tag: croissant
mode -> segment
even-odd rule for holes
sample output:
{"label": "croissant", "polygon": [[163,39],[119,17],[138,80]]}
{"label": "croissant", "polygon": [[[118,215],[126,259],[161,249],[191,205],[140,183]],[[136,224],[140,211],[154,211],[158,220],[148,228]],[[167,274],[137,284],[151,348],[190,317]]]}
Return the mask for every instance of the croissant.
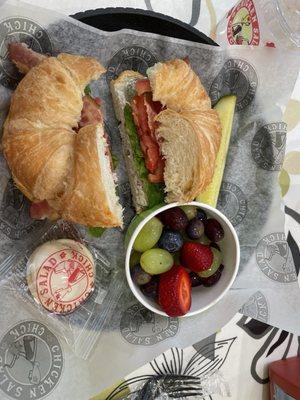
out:
{"label": "croissant", "polygon": [[56,57],[34,56],[34,52],[20,44],[14,44],[9,48],[11,57],[22,72],[26,74],[20,82],[12,96],[9,112],[5,122],[2,141],[3,152],[17,187],[34,203],[47,204],[48,217],[65,219],[88,226],[112,227],[122,225],[122,210],[115,191],[114,177],[111,167],[109,146],[103,126],[101,113],[98,109],[98,118],[90,120],[85,127],[80,128],[80,124],[84,102],[84,89],[89,82],[99,78],[106,70],[95,58],[66,54],[61,54]]}
{"label": "croissant", "polygon": [[[141,140],[145,142],[143,135],[148,133],[144,128],[144,119],[140,119],[140,126],[137,114],[147,114],[151,139],[155,135],[160,154],[164,163],[163,178],[165,197],[165,202],[188,202],[194,200],[210,183],[214,174],[215,162],[221,139],[221,126],[217,112],[211,108],[211,101],[199,78],[186,61],[179,59],[162,62],[156,64],[147,70],[148,80],[133,71],[125,71],[115,80],[111,84],[111,88],[116,115],[121,122],[120,130],[124,148],[126,149],[125,158],[132,188],[133,199],[137,212],[147,207],[149,203],[146,192],[142,190],[143,182],[139,177],[139,172],[134,165],[134,151],[130,147],[124,116],[124,108],[127,101],[133,108],[134,121]],[[136,104],[139,96],[144,96],[144,111],[139,102],[139,107],[136,112]],[[133,99],[126,97],[126,93],[131,93],[134,87],[137,94]],[[154,133],[153,130],[153,114],[158,107],[157,103],[161,105],[154,118]],[[146,159],[148,149],[144,153]],[[152,98],[148,99],[151,92]]]}

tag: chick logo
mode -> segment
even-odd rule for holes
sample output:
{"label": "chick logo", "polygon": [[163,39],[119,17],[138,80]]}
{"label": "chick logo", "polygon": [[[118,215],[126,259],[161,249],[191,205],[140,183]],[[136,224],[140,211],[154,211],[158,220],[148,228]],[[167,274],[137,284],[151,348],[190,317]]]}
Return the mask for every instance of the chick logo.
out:
{"label": "chick logo", "polygon": [[120,49],[111,59],[108,66],[107,71],[107,80],[110,81],[118,77],[121,72],[127,70],[133,70],[139,72],[144,75],[146,74],[146,70],[150,67],[154,65],[157,61],[156,57],[147,49],[143,47],[134,45]]}
{"label": "chick logo", "polygon": [[0,21],[0,83],[4,86],[12,89],[16,87],[18,81],[20,80],[21,76],[18,72],[16,67],[12,64],[8,58],[8,44],[12,42],[24,42],[35,51],[45,54],[52,54],[52,45],[48,33],[36,22],[30,19],[22,17],[11,17]]}
{"label": "chick logo", "polygon": [[284,159],[286,138],[287,127],[286,123],[282,122],[273,122],[265,125],[258,130],[253,139],[251,145],[251,150],[252,156],[257,165],[262,169],[274,171],[275,170],[280,170]]}
{"label": "chick logo", "polygon": [[2,201],[0,208],[0,230],[8,237],[15,240],[20,239],[24,239],[25,236],[34,230],[42,226],[45,223],[42,221],[35,221],[30,218],[29,213],[29,204],[23,195],[17,188],[14,184],[10,178],[7,183],[3,196]]}
{"label": "chick logo", "polygon": [[249,298],[249,299],[243,306],[241,310],[241,312],[249,317],[256,319],[265,323],[267,323],[269,318],[269,307],[266,299],[263,293],[259,291],[255,293]]}
{"label": "chick logo", "polygon": [[228,18],[227,29],[227,34],[228,42],[232,45],[236,44],[241,45],[258,45],[260,41],[260,33],[258,19],[254,4],[252,0],[242,0],[233,8],[229,14]]}
{"label": "chick logo", "polygon": [[34,399],[42,399],[55,389],[60,379],[63,369],[63,355],[61,346],[56,336],[44,325],[37,321],[24,321],[11,328],[3,337],[0,342],[0,389],[8,396],[12,399],[19,399],[23,400]]}
{"label": "chick logo", "polygon": [[124,339],[128,342],[135,345],[150,346],[158,343],[176,335],[179,328],[179,323],[178,318],[165,318],[150,311],[139,304],[134,304],[125,311],[120,322],[120,330]]}
{"label": "chick logo", "polygon": [[211,85],[209,93],[213,104],[216,104],[219,99],[223,96],[233,94],[237,96],[237,100],[236,107],[238,111],[245,109],[253,100],[255,96],[258,84],[258,80],[256,72],[253,66],[245,60],[239,59],[234,59],[230,58],[225,63]]}
{"label": "chick logo", "polygon": [[235,226],[242,222],[245,217],[247,213],[247,200],[245,195],[241,189],[235,184],[227,181],[223,181],[221,188],[219,200],[218,205],[219,209],[225,214],[232,223]]}
{"label": "chick logo", "polygon": [[278,232],[280,233],[272,233],[262,238],[259,242],[256,249],[256,257],[257,263],[262,272],[270,279],[282,283],[289,283],[297,281],[297,277],[293,260],[292,255],[285,237],[284,233]]}

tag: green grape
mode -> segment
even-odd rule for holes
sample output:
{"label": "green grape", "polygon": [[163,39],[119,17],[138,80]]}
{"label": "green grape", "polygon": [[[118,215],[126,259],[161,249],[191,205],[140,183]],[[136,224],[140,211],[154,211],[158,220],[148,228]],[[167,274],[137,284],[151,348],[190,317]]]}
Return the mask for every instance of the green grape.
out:
{"label": "green grape", "polygon": [[197,240],[198,242],[205,245],[209,245],[211,243],[210,239],[206,238],[208,237],[204,235],[202,235],[200,239]]}
{"label": "green grape", "polygon": [[161,222],[158,218],[155,217],[146,223],[137,236],[133,245],[134,250],[138,251],[139,252],[143,252],[150,249],[155,246],[155,245],[158,241],[162,233],[163,228],[163,224]]}
{"label": "green grape", "polygon": [[139,264],[140,262],[140,260],[141,254],[133,250],[131,253],[130,258],[130,268],[131,268]]}
{"label": "green grape", "polygon": [[204,271],[199,272],[198,275],[203,278],[207,278],[214,274],[219,268],[222,261],[222,255],[220,251],[214,248],[211,248],[211,249],[213,253],[213,260],[212,264],[210,268]]}
{"label": "green grape", "polygon": [[180,208],[184,211],[188,218],[188,220],[190,220],[194,218],[195,217],[196,217],[197,212],[197,208],[194,206],[181,206]]}
{"label": "green grape", "polygon": [[141,266],[144,271],[152,275],[160,274],[165,272],[169,270],[173,265],[174,261],[172,256],[167,250],[161,249],[156,248],[148,250],[142,254],[140,261]]}
{"label": "green grape", "polygon": [[180,260],[180,252],[175,252],[177,253],[173,253],[174,264],[179,265],[181,265]]}

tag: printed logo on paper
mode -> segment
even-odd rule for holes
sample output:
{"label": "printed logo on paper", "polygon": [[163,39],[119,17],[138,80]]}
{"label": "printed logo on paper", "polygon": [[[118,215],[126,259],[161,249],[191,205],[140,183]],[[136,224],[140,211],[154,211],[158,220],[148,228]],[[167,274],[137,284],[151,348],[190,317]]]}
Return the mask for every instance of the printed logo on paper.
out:
{"label": "printed logo on paper", "polygon": [[283,122],[273,122],[265,125],[258,130],[253,139],[251,145],[251,150],[252,156],[256,164],[261,168],[266,170],[275,171],[280,171],[283,162],[285,151],[286,136],[287,130],[287,124]]}
{"label": "printed logo on paper", "polygon": [[292,255],[286,239],[285,234],[281,232],[268,234],[260,240],[256,248],[256,258],[258,266],[265,275],[271,280],[282,283],[288,283],[297,281],[297,277]]}
{"label": "printed logo on paper", "polygon": [[258,291],[258,292],[254,293],[249,299],[243,306],[241,310],[242,313],[254,319],[267,323],[269,319],[269,309],[267,301],[265,297],[262,292]]}
{"label": "printed logo on paper", "polygon": [[253,100],[255,96],[258,84],[258,80],[256,72],[253,66],[245,60],[239,59],[228,59],[223,66],[221,70],[211,85],[209,94],[213,104],[216,104],[219,99],[223,96],[233,94],[237,96],[237,102],[236,107],[238,111],[242,110],[248,106]]}
{"label": "printed logo on paper", "polygon": [[178,318],[166,318],[156,314],[145,308],[140,304],[134,304],[125,311],[121,319],[120,326],[120,330],[123,337],[126,341],[134,345],[149,346],[154,345],[169,338],[173,337],[177,334],[179,327],[179,322]]}
{"label": "printed logo on paper", "polygon": [[29,204],[22,193],[18,190],[14,183],[12,179],[9,179],[3,195],[2,202],[0,208],[0,231],[4,233],[8,237],[15,240],[24,239],[29,233],[43,225],[45,221],[39,221],[31,219],[29,213]]}
{"label": "printed logo on paper", "polygon": [[17,70],[17,69],[8,58],[8,44],[12,42],[24,42],[35,51],[39,53],[48,54],[52,54],[52,45],[48,34],[45,29],[36,22],[30,19],[22,17],[11,17],[0,21],[0,84],[11,89],[15,88],[22,75]]}
{"label": "printed logo on paper", "polygon": [[25,400],[34,399],[42,399],[55,389],[60,379],[63,370],[64,362],[62,349],[57,337],[42,323],[35,321],[24,321],[11,328],[2,338],[0,342],[0,388],[9,398]]}
{"label": "printed logo on paper", "polygon": [[234,226],[235,226],[242,222],[244,218],[247,213],[247,199],[243,191],[235,184],[227,181],[223,181],[221,188],[219,201],[218,204],[220,211],[224,213]]}
{"label": "printed logo on paper", "polygon": [[146,70],[150,67],[154,65],[157,61],[156,57],[147,49],[143,47],[134,45],[125,47],[118,51],[111,59],[108,65],[107,70],[107,80],[110,81],[117,78],[122,71],[129,70],[133,70],[139,72],[144,75],[146,74]]}
{"label": "printed logo on paper", "polygon": [[91,261],[83,254],[76,250],[64,249],[52,254],[43,262],[38,271],[36,278],[36,282],[32,282],[34,288],[36,287],[38,298],[41,304],[47,309],[53,312],[62,313],[67,313],[71,312],[83,302],[84,302],[94,289],[95,271]]}
{"label": "printed logo on paper", "polygon": [[227,31],[227,36],[228,42],[232,45],[259,45],[260,39],[260,32],[257,14],[254,4],[252,0],[242,0],[231,10],[228,16]]}

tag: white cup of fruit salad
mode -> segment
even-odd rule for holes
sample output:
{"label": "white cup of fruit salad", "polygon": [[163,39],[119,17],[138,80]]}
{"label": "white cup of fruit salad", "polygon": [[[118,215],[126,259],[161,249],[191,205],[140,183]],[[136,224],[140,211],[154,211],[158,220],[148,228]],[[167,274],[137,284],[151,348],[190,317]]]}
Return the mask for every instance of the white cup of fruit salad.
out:
{"label": "white cup of fruit salad", "polygon": [[197,201],[184,204],[172,203],[143,213],[135,219],[129,228],[127,236],[126,275],[129,285],[134,295],[146,308],[160,315],[176,317],[196,315],[208,309],[221,300],[232,285],[237,274],[240,258],[240,249],[239,242],[235,229],[227,218],[219,210]]}

